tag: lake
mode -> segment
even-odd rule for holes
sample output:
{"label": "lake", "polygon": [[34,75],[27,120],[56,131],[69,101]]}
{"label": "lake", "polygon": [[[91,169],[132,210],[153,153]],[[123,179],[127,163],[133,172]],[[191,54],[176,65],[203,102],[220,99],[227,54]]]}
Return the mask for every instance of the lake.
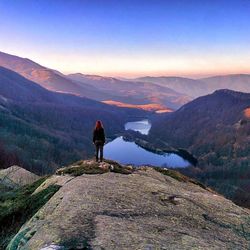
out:
{"label": "lake", "polygon": [[148,135],[146,134],[148,134],[151,127],[151,125],[149,121],[150,120],[140,120],[142,121],[128,122],[125,124],[125,130],[131,130],[140,132],[142,134]]}
{"label": "lake", "polygon": [[[186,167],[191,164],[178,155],[173,153],[158,154],[146,150],[146,149],[142,148],[133,142],[125,141],[122,136],[120,136],[105,145],[104,150],[104,156],[105,158],[114,160],[123,164],[139,165],[150,165],[162,167],[181,168]],[[150,121],[146,120],[140,120],[142,121],[129,122],[125,124],[125,130],[134,130],[146,135],[148,134],[151,127]]]}

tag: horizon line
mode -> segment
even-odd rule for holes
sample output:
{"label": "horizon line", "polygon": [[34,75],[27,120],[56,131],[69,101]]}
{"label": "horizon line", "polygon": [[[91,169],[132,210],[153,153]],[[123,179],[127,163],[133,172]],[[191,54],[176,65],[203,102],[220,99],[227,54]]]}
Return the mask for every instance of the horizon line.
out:
{"label": "horizon line", "polygon": [[139,72],[115,72],[111,73],[105,72],[89,72],[73,71],[71,70],[69,71],[58,68],[57,68],[46,66],[41,62],[37,62],[40,61],[35,59],[28,57],[21,56],[0,50],[0,52],[1,52],[8,55],[18,57],[27,60],[29,60],[41,66],[54,71],[57,71],[67,76],[67,75],[72,74],[81,74],[89,76],[97,76],[114,78],[128,80],[135,80],[136,78],[151,77],[159,78],[162,77],[167,77],[172,78],[170,77],[187,78],[193,80],[197,80],[205,78],[224,76],[241,75],[250,75],[250,69],[248,72],[244,71],[232,71],[224,72],[226,71],[206,72],[202,73],[174,72],[170,73],[170,72],[163,73],[165,72],[153,72],[149,75],[149,71],[143,72],[137,71]]}

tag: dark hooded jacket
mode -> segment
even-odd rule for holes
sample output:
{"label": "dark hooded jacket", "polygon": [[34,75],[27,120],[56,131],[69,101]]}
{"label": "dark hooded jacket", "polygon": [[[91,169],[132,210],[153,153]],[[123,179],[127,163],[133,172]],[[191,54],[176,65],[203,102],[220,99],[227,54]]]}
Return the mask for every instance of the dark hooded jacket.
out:
{"label": "dark hooded jacket", "polygon": [[94,129],[93,134],[93,142],[95,143],[97,141],[102,141],[104,145],[105,141],[105,133],[103,128],[99,128],[101,129]]}

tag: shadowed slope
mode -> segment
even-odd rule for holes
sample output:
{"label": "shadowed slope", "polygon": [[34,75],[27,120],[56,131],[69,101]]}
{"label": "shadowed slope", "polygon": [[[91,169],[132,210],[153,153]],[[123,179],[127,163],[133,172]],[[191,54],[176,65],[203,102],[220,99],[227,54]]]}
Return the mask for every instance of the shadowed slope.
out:
{"label": "shadowed slope", "polygon": [[164,115],[156,121],[152,123],[152,127],[150,133],[150,140],[154,141],[157,137],[175,147],[184,147],[191,151],[198,159],[199,163],[199,169],[189,169],[183,170],[185,173],[195,177],[208,185],[210,185],[239,204],[250,207],[249,183],[250,169],[250,121],[247,114],[250,106],[250,94],[226,90],[219,90],[210,95],[198,98],[182,107],[176,112]]}
{"label": "shadowed slope", "polygon": [[0,141],[6,151],[18,156],[17,158],[20,159],[21,165],[37,173],[46,173],[50,172],[59,165],[71,162],[80,158],[89,156],[94,153],[94,148],[92,145],[92,131],[95,121],[100,118],[107,127],[106,132],[107,136],[113,137],[117,133],[123,131],[123,125],[131,116],[146,115],[145,111],[114,107],[89,99],[67,94],[63,94],[49,91],[10,70],[0,67],[0,126],[1,130],[0,135]]}
{"label": "shadowed slope", "polygon": [[24,77],[34,82],[39,83],[43,87],[49,90],[60,92],[69,93],[81,96],[87,97],[98,100],[101,99],[104,94],[97,89],[87,84],[83,83],[80,84],[76,82],[72,81],[66,77],[61,73],[55,70],[50,69],[40,65],[26,58],[22,58],[17,56],[7,54],[7,53],[0,52],[0,66],[2,66],[18,73]]}

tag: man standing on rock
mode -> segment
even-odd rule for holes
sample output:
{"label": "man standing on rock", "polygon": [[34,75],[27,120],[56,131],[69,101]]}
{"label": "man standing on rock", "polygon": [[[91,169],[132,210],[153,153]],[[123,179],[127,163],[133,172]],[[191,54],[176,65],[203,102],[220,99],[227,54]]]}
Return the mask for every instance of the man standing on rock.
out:
{"label": "man standing on rock", "polygon": [[99,152],[100,150],[100,162],[104,161],[103,160],[103,149],[105,142],[105,134],[103,126],[101,121],[99,119],[96,123],[93,133],[93,144],[95,145],[96,149],[96,160],[98,163],[98,158]]}

